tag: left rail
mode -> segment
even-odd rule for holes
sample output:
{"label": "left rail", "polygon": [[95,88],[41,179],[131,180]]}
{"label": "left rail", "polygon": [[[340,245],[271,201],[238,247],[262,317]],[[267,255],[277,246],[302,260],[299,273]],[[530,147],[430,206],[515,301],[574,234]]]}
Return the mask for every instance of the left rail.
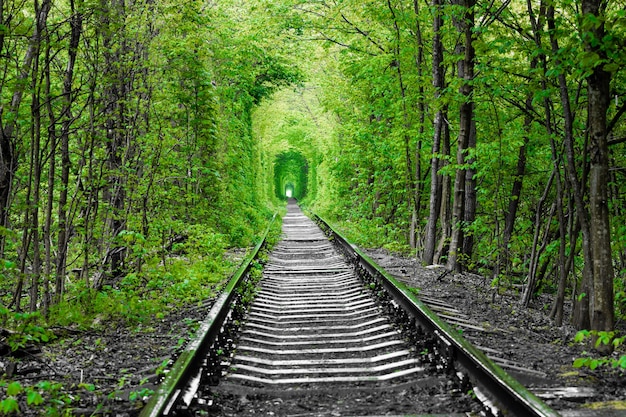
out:
{"label": "left rail", "polygon": [[193,373],[197,371],[211,346],[217,339],[228,316],[230,309],[224,306],[231,306],[236,296],[238,288],[250,271],[253,262],[257,257],[261,249],[266,243],[267,236],[276,218],[275,213],[261,239],[250,254],[246,257],[241,266],[232,277],[223,291],[213,305],[207,316],[201,324],[195,336],[185,348],[167,374],[165,378],[141,412],[139,417],[154,417],[167,415],[174,404],[184,392],[185,386]]}

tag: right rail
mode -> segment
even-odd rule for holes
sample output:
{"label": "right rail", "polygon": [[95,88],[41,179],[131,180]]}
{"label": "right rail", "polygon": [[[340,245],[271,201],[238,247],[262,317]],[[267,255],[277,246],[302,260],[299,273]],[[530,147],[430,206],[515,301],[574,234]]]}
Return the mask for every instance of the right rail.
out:
{"label": "right rail", "polygon": [[534,416],[541,417],[560,416],[552,409],[465,339],[447,323],[443,321],[401,283],[394,278],[354,245],[320,216],[313,214],[313,219],[353,264],[361,277],[377,288],[384,289],[383,294],[389,294],[391,298],[388,303],[392,309],[396,309],[398,315],[409,317],[409,321],[414,322],[414,329],[410,330],[418,334],[432,332],[440,339],[440,354],[446,356],[452,371],[455,371],[461,380],[467,378],[474,387],[475,394],[486,396],[496,409],[507,415],[526,417]]}

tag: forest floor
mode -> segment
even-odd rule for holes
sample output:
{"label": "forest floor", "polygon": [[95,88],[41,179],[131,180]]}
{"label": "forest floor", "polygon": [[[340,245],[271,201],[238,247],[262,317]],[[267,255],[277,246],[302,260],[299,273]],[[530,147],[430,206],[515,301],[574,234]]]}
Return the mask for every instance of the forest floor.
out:
{"label": "forest floor", "polygon": [[[205,318],[214,300],[208,300],[201,304],[186,307],[140,326],[108,325],[96,324],[92,330],[84,331],[67,328],[52,329],[56,334],[56,340],[41,346],[41,353],[23,355],[12,365],[7,357],[0,357],[0,371],[11,368],[11,375],[5,375],[5,379],[19,382],[26,391],[19,395],[21,415],[27,416],[52,415],[79,415],[83,416],[102,415],[121,417],[136,415],[161,379],[163,370],[171,357],[176,355],[197,329],[199,322]],[[34,387],[41,393],[43,400],[40,405],[28,404],[27,387]]]}
{"label": "forest floor", "polygon": [[[26,355],[13,364],[5,357],[0,357],[0,370],[11,370],[10,380],[17,381],[24,387],[39,385],[37,389],[42,395],[42,404],[27,406],[29,399],[27,390],[19,394],[21,415],[57,415],[54,410],[71,410],[68,415],[107,415],[123,417],[136,415],[160,379],[162,371],[169,358],[177,353],[194,332],[211,307],[212,299],[200,304],[186,307],[144,325],[130,328],[98,325],[98,330],[82,331],[67,329],[56,329],[57,339],[41,347],[40,353]],[[512,292],[495,294],[488,279],[474,274],[442,274],[443,270],[423,268],[413,260],[391,255],[379,249],[367,252],[374,260],[410,285],[453,305],[489,331],[481,337],[481,345],[497,350],[522,367],[535,370],[544,374],[540,379],[524,381],[528,385],[572,386],[593,387],[594,397],[581,399],[576,402],[557,400],[546,402],[559,410],[577,409],[585,407],[601,408],[600,416],[625,416],[624,404],[616,401],[626,399],[626,373],[610,369],[576,369],[571,366],[574,359],[585,355],[585,345],[572,343],[576,331],[568,325],[556,328],[547,317],[547,309],[552,303],[549,295],[540,295],[528,309],[520,308],[518,295]]]}

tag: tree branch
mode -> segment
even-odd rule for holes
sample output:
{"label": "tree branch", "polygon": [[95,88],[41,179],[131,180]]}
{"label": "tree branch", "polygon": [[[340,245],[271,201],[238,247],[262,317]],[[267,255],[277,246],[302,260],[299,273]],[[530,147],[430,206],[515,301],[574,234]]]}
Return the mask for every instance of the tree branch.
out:
{"label": "tree branch", "polygon": [[[608,135],[613,129],[621,117],[626,111],[626,101],[618,110],[616,114],[612,119],[608,125],[606,131]],[[609,141],[609,145],[611,145],[613,141]]]}
{"label": "tree branch", "polygon": [[341,16],[344,21],[349,25],[355,29],[358,33],[362,35],[369,41],[374,45],[381,51],[384,53],[387,53],[386,49],[385,49],[379,44],[369,36],[369,33],[364,31],[347,19],[347,17],[342,13],[341,12]]}
{"label": "tree branch", "polygon": [[358,48],[348,44],[343,43],[335,39],[330,37],[322,32],[319,32],[320,36],[319,38],[312,37],[310,38],[304,38],[304,40],[315,41],[327,41],[348,49],[361,53],[363,53],[372,56],[379,56],[376,54],[363,49]]}
{"label": "tree branch", "polygon": [[608,141],[607,145],[610,146],[611,146],[626,142],[626,137],[620,137],[622,138],[613,139],[609,141]]}
{"label": "tree branch", "polygon": [[[512,0],[505,0],[500,6],[494,13],[485,15],[479,25],[480,28],[485,28],[492,24],[495,20],[500,20],[499,18],[503,11],[508,7]],[[489,7],[493,6],[494,2],[492,1]]]}

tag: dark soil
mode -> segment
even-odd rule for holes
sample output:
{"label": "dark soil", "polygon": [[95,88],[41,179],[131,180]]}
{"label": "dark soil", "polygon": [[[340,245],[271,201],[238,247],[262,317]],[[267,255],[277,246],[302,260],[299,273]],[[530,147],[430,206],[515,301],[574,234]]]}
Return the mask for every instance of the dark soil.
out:
{"label": "dark soil", "polygon": [[[107,415],[123,417],[137,414],[160,379],[163,366],[186,342],[209,310],[212,300],[199,305],[189,306],[143,326],[110,328],[101,325],[101,330],[84,332],[70,329],[56,329],[57,339],[41,347],[41,353],[29,353],[12,364],[8,356],[0,357],[0,372],[7,370],[12,373],[11,380],[19,381],[25,388],[44,380],[58,382],[63,386],[43,392],[44,404],[28,407],[26,393],[19,394],[21,415],[55,415],[54,410],[73,409],[68,415]],[[538,296],[529,309],[519,307],[519,295],[512,291],[495,293],[487,279],[474,274],[444,275],[441,269],[429,269],[419,266],[413,261],[375,250],[368,252],[377,262],[403,281],[427,294],[446,301],[465,313],[489,331],[478,335],[467,332],[468,339],[480,337],[480,345],[499,352],[522,367],[534,370],[544,375],[526,378],[525,384],[531,387],[581,386],[594,388],[594,396],[575,401],[559,399],[545,401],[558,410],[580,409],[584,404],[604,405],[611,400],[613,409],[625,404],[614,401],[626,399],[626,375],[621,371],[603,368],[594,370],[572,368],[573,359],[586,355],[587,346],[572,343],[575,331],[569,324],[556,329],[546,314],[552,301],[549,295]],[[404,404],[407,397],[414,402],[419,400],[419,395],[438,395],[421,389],[407,389],[392,392],[358,395],[336,393],[332,396],[311,395],[294,399],[281,399],[261,394],[224,396],[221,402],[227,405],[221,410],[227,415],[347,415],[344,410],[350,409],[350,415],[386,415],[408,413],[406,408],[394,408],[394,404]],[[618,411],[605,409],[596,415],[620,415]],[[431,412],[445,412],[445,404],[440,408]],[[64,405],[54,402],[53,398],[65,401]],[[0,402],[6,389],[0,388]],[[524,380],[524,372],[517,375]]]}

